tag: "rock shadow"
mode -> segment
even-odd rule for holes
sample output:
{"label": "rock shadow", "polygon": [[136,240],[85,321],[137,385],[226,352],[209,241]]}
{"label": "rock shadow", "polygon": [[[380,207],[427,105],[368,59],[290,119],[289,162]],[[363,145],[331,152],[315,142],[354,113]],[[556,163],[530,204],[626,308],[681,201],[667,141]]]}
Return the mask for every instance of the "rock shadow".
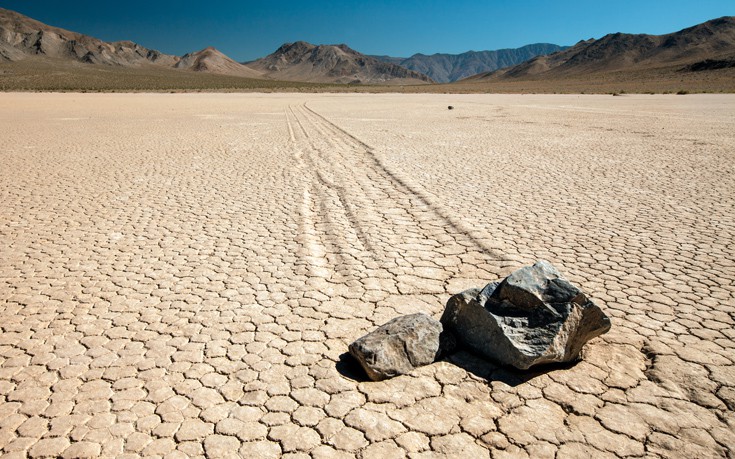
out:
{"label": "rock shadow", "polygon": [[518,386],[538,377],[553,371],[565,370],[573,368],[580,360],[564,363],[553,363],[538,365],[526,370],[521,370],[508,366],[504,366],[487,360],[470,352],[461,350],[446,356],[443,360],[453,364],[478,377],[485,380],[489,383],[496,381],[502,382],[512,387]]}
{"label": "rock shadow", "polygon": [[[498,364],[464,350],[460,350],[436,360],[450,363],[459,367],[479,378],[485,380],[488,384],[494,381],[498,381],[513,387],[523,384],[539,376],[545,375],[550,372],[571,369],[581,360],[565,363],[552,363],[535,366],[527,370],[521,370]],[[371,382],[370,378],[357,360],[348,351],[339,356],[339,360],[336,364],[336,369],[340,375],[356,382]]]}
{"label": "rock shadow", "polygon": [[367,374],[360,364],[348,351],[339,356],[339,360],[336,364],[336,369],[339,374],[348,379],[358,382],[366,382],[371,381]]}

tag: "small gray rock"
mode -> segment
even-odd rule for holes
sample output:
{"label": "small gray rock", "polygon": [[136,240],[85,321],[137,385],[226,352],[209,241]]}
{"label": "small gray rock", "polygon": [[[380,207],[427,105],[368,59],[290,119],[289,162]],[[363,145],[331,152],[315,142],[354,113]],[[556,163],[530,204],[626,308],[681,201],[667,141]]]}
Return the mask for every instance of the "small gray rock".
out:
{"label": "small gray rock", "polygon": [[350,354],[358,360],[371,380],[376,381],[382,380],[407,373],[417,367],[433,363],[440,352],[440,339],[443,328],[441,323],[423,313],[419,313],[395,318],[352,343],[349,347]]}
{"label": "small gray rock", "polygon": [[454,333],[460,345],[502,364],[514,366],[519,369],[527,369],[534,365],[556,362],[569,362],[577,359],[583,346],[589,340],[610,330],[610,319],[576,287],[563,277],[549,262],[541,260],[532,266],[517,270],[501,282],[488,283],[483,289],[471,289],[450,297],[441,320],[445,329]]}

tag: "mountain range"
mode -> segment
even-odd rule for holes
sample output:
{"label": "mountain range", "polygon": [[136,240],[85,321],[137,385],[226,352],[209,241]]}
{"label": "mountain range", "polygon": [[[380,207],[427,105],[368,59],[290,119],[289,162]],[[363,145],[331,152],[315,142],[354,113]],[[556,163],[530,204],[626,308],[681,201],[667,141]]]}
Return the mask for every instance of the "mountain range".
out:
{"label": "mountain range", "polygon": [[[494,51],[471,51],[460,54],[417,54],[408,58],[364,55],[344,45],[316,45],[300,41],[284,44],[272,54],[250,62],[239,63],[212,47],[180,56],[166,54],[130,41],[106,42],[90,36],[47,25],[16,12],[0,8],[0,89],[65,88],[174,88],[289,87],[306,82],[317,85],[325,83],[420,86],[420,91],[543,91],[607,91],[611,83],[620,88],[626,85],[636,91],[661,91],[664,86],[669,90],[684,86],[701,91],[735,91],[735,16],[722,17],[670,34],[656,35],[613,33],[598,39],[582,40],[570,48],[544,43]],[[451,84],[438,86],[434,82]]]}
{"label": "mountain range", "polygon": [[245,77],[255,79],[267,79],[329,83],[410,84],[434,83],[428,76],[358,53],[345,45],[323,45],[317,46],[302,42],[286,44],[270,55],[246,65],[235,61],[214,48],[210,47],[181,56],[168,55],[142,46],[130,41],[106,42],[90,36],[47,25],[28,17],[10,10],[0,8],[0,61],[18,61],[28,59],[62,62],[75,62],[88,64],[138,68],[151,67],[162,69],[180,70]]}
{"label": "mountain range", "polygon": [[514,49],[504,49],[492,51],[470,51],[459,54],[434,54],[430,55],[416,54],[408,58],[384,56],[373,56],[380,60],[398,65],[411,70],[425,74],[435,81],[441,83],[453,82],[473,75],[519,64],[537,56],[549,54],[569,48],[568,47],[544,43],[528,45]]}
{"label": "mountain range", "polygon": [[16,12],[0,8],[0,61],[17,61],[25,59],[54,59],[92,64],[128,67],[143,67],[150,66],[163,69],[174,69],[251,78],[324,83],[409,84],[426,84],[436,82],[449,82],[485,71],[493,70],[565,48],[549,44],[535,44],[516,49],[492,51],[472,51],[456,55],[446,54],[423,55],[417,54],[408,58],[396,58],[364,55],[344,45],[315,45],[301,41],[285,44],[268,56],[249,62],[239,63],[212,47],[180,56],[165,54],[130,41],[106,42],[90,36],[47,25]]}
{"label": "mountain range", "polygon": [[680,72],[721,69],[735,67],[735,17],[722,17],[669,34],[657,35],[613,33],[600,38],[581,41],[571,48],[548,55],[539,56],[514,66],[473,76],[464,81],[472,81],[549,80],[577,78],[588,78],[594,75],[654,71]]}

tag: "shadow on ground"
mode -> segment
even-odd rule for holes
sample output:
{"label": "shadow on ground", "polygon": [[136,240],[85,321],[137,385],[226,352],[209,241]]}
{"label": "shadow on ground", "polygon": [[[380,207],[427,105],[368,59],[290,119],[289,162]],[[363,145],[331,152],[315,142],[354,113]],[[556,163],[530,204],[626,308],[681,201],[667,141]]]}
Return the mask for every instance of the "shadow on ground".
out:
{"label": "shadow on ground", "polygon": [[339,360],[336,364],[336,370],[344,377],[357,382],[369,382],[370,380],[365,371],[357,360],[352,355],[346,352],[339,356]]}
{"label": "shadow on ground", "polygon": [[446,357],[444,360],[453,364],[476,376],[485,380],[489,383],[495,381],[500,381],[512,387],[518,386],[538,377],[550,372],[571,369],[579,362],[579,360],[567,363],[558,363],[539,365],[527,370],[519,370],[512,367],[498,365],[476,355],[466,351],[459,351]]}
{"label": "shadow on ground", "polygon": [[[504,383],[512,387],[518,386],[538,377],[553,371],[567,370],[573,368],[580,360],[572,362],[540,365],[527,370],[520,370],[510,367],[498,365],[466,351],[459,351],[446,356],[442,360],[453,364],[476,376],[485,380],[489,383],[496,381]],[[371,381],[358,361],[350,353],[346,352],[340,355],[339,360],[336,364],[336,370],[344,377],[357,382],[367,382]]]}

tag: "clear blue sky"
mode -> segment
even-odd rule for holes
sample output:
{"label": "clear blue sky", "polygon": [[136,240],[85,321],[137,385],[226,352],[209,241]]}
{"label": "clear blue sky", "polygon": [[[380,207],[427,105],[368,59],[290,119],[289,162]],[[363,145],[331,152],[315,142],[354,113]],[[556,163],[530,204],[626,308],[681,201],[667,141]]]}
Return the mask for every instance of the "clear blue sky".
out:
{"label": "clear blue sky", "polygon": [[617,32],[661,34],[675,31],[718,17],[735,14],[735,0],[643,0],[631,1],[569,0],[456,0],[452,1],[414,0],[331,1],[325,0],[238,1],[140,0],[116,1],[0,0],[0,7],[17,11],[49,24],[94,36],[108,41],[131,40],[147,47],[178,55],[212,45],[239,62],[268,55],[285,42],[303,40],[318,44],[345,43],[363,53],[406,57],[416,53],[459,53],[469,50],[488,50],[519,47],[530,43],[545,42],[569,46],[580,40]]}

